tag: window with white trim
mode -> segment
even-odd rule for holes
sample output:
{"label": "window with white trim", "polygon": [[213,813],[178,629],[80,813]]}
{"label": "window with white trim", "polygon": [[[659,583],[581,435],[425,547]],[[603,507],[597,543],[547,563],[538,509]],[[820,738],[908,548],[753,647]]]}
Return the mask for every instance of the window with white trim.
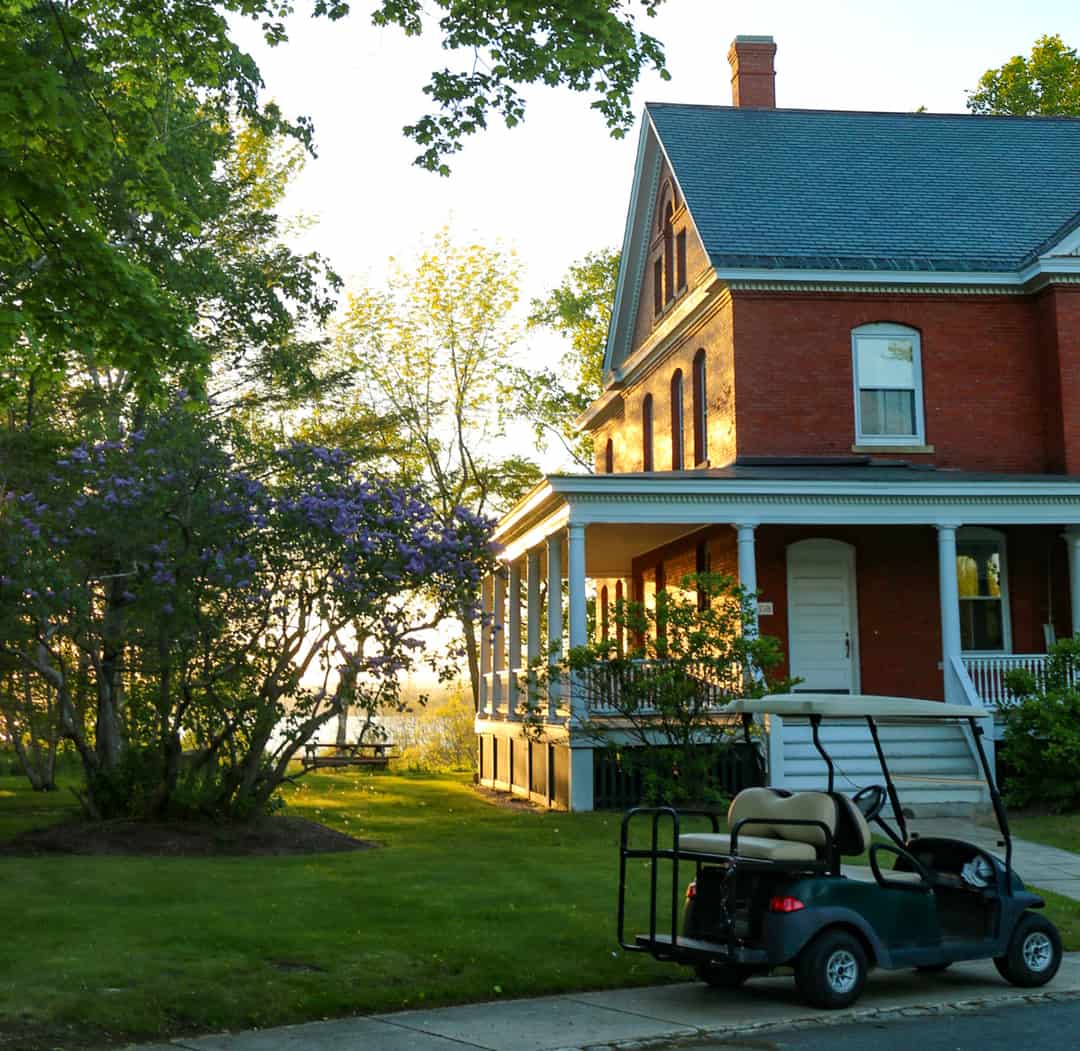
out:
{"label": "window with white trim", "polygon": [[855,394],[856,443],[872,445],[925,445],[920,336],[916,330],[895,324],[870,324],[853,329],[852,345]]}
{"label": "window with white trim", "polygon": [[1005,536],[994,530],[968,527],[957,532],[957,570],[962,651],[996,653],[1011,653],[1011,636],[1008,597]]}

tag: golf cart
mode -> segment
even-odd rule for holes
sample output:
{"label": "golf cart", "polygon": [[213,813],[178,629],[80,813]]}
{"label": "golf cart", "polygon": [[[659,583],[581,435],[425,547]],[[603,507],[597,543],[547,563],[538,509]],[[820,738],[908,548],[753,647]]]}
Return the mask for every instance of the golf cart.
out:
{"label": "golf cart", "polygon": [[[749,978],[783,967],[792,967],[799,992],[808,1003],[825,1008],[846,1007],[860,996],[870,967],[938,972],[957,961],[992,958],[1000,974],[1014,985],[1033,987],[1049,982],[1061,964],[1062,942],[1053,924],[1035,911],[1045,905],[1012,871],[1012,849],[1006,814],[983,748],[978,715],[969,707],[912,699],[844,695],[795,694],[732,702],[721,712],[740,718],[748,741],[755,715],[809,720],[813,741],[827,768],[827,791],[792,792],[762,786],[741,791],[730,804],[725,833],[715,812],[640,807],[625,814],[621,828],[618,939],[622,948],[691,967],[710,985],[734,988]],[[911,836],[882,746],[879,725],[944,719],[970,726],[1002,839],[1004,860],[962,840]],[[865,722],[881,766],[883,783],[867,785],[850,797],[835,790],[835,764],[821,741],[821,723],[834,720]],[[630,939],[625,936],[628,861],[644,860],[649,871],[649,930]],[[660,900],[660,868],[670,865],[670,903]],[[688,831],[689,818],[711,822],[711,832]],[[868,853],[868,868],[841,863]],[[648,846],[633,846],[634,833],[647,833]],[[682,899],[680,876],[693,875]],[[874,842],[871,824],[886,837]]]}

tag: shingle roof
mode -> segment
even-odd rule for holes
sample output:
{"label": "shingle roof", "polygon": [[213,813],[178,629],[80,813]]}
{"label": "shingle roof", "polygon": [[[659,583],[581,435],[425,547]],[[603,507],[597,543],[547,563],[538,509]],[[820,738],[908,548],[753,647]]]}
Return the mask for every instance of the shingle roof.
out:
{"label": "shingle roof", "polygon": [[755,109],[651,103],[647,108],[714,266],[833,269],[1009,271],[1020,269],[1080,222],[1080,119]]}

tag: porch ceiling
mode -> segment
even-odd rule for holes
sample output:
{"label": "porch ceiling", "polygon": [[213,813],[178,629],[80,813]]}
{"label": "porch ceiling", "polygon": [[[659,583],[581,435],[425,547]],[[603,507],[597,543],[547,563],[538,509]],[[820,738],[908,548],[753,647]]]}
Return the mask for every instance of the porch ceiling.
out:
{"label": "porch ceiling", "polygon": [[632,559],[700,528],[696,525],[647,524],[643,523],[628,525],[613,523],[595,523],[586,529],[586,576],[595,579],[627,577],[631,574]]}

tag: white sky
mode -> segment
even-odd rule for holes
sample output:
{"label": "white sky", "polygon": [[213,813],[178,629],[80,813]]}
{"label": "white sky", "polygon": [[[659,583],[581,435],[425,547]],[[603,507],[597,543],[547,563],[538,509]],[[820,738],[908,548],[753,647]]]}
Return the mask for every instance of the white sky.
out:
{"label": "white sky", "polygon": [[[314,119],[318,154],[292,188],[288,204],[321,220],[298,243],[326,253],[349,283],[381,279],[389,255],[410,255],[420,241],[449,220],[462,237],[499,238],[516,249],[526,265],[526,294],[540,294],[558,281],[568,264],[592,249],[621,243],[637,132],[620,141],[610,139],[600,115],[589,109],[586,98],[561,89],[530,89],[526,123],[511,131],[495,125],[471,138],[447,180],[410,165],[418,149],[401,135],[401,127],[428,110],[421,90],[430,70],[447,63],[436,34],[409,40],[397,29],[379,30],[368,24],[370,5],[356,0],[353,14],[335,24],[301,15],[289,19],[289,43],[275,49],[266,48],[253,24],[236,25],[238,40],[257,58],[270,94],[290,115],[305,114]],[[727,47],[736,34],[771,34],[777,42],[777,97],[779,106],[810,108],[963,111],[966,93],[985,70],[1029,49],[1039,34],[1058,32],[1072,46],[1080,46],[1080,6],[1073,0],[914,0],[886,3],[863,0],[669,0],[647,27],[665,43],[671,82],[647,74],[634,96],[638,113],[646,100],[731,104]]]}
{"label": "white sky", "polygon": [[[271,96],[289,116],[306,115],[314,120],[318,153],[291,188],[284,210],[313,216],[319,223],[296,236],[296,248],[323,252],[351,287],[383,281],[388,256],[410,257],[433,232],[449,221],[459,238],[477,238],[515,248],[525,266],[523,306],[555,285],[570,264],[591,250],[621,244],[634,162],[637,129],[622,140],[610,139],[601,116],[589,108],[587,98],[562,89],[532,88],[525,123],[510,131],[497,122],[470,139],[445,179],[411,165],[418,150],[400,130],[429,109],[422,89],[431,70],[448,64],[436,31],[418,39],[369,25],[370,3],[354,0],[354,13],[336,23],[299,14],[288,21],[289,42],[273,50],[265,45],[254,23],[233,21],[236,39],[256,57]],[[771,34],[777,42],[777,102],[784,107],[911,111],[924,104],[931,112],[963,112],[966,95],[985,70],[1029,49],[1042,33],[1060,33],[1067,44],[1080,47],[1080,5],[1074,0],[816,0],[668,0],[647,28],[665,43],[671,82],[646,74],[634,97],[638,114],[646,100],[731,104],[728,47],[737,34]],[[532,335],[520,352],[534,363],[555,358],[561,349],[555,341]],[[545,470],[559,467],[554,451],[542,459]]]}

